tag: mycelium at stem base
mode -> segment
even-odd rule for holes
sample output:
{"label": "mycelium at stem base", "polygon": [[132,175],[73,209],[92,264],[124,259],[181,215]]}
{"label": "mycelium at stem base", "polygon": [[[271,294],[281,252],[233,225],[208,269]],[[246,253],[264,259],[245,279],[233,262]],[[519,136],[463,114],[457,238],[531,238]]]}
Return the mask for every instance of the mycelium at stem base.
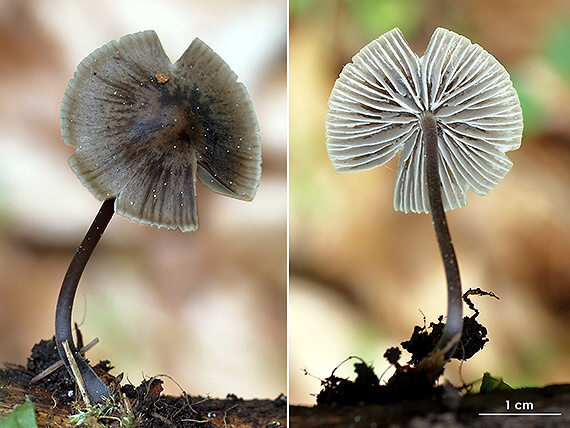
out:
{"label": "mycelium at stem base", "polygon": [[420,118],[420,123],[422,135],[422,144],[424,145],[428,194],[433,223],[446,275],[448,298],[447,319],[443,333],[437,345],[428,358],[443,359],[443,362],[450,359],[457,347],[460,339],[463,325],[462,296],[460,274],[454,249],[447,224],[441,193],[441,181],[439,172],[438,143],[438,127],[436,119],[431,112],[423,112]]}
{"label": "mycelium at stem base", "polygon": [[99,402],[105,397],[109,396],[108,388],[82,357],[75,346],[73,339],[71,318],[73,305],[79,281],[87,263],[111,219],[114,213],[114,205],[115,199],[111,198],[104,202],[71,262],[62,284],[57,302],[55,322],[55,336],[57,348],[61,358],[69,373],[74,376],[63,346],[63,342],[68,341],[76,363],[83,379],[88,395],[92,402]]}

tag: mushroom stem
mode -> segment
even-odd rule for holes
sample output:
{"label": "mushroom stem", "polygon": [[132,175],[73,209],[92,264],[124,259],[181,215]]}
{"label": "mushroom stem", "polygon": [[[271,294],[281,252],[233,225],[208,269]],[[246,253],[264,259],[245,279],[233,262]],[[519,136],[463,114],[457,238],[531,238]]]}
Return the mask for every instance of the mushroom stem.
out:
{"label": "mushroom stem", "polygon": [[448,296],[447,321],[442,335],[433,352],[444,351],[444,360],[450,359],[457,347],[460,339],[463,325],[462,298],[461,282],[457,260],[447,224],[441,193],[441,181],[439,171],[438,144],[438,124],[432,112],[424,112],[420,119],[422,134],[422,140],[425,150],[425,159],[429,202],[435,231],[446,275]]}
{"label": "mushroom stem", "polygon": [[74,300],[79,281],[86,265],[112,217],[114,213],[114,206],[115,198],[105,200],[71,262],[61,286],[56,309],[55,324],[55,335],[57,348],[61,358],[69,373],[73,376],[73,372],[66,356],[63,342],[68,342],[84,382],[89,397],[94,403],[100,402],[102,398],[109,396],[108,388],[81,356],[75,346],[72,335],[72,328],[71,317]]}

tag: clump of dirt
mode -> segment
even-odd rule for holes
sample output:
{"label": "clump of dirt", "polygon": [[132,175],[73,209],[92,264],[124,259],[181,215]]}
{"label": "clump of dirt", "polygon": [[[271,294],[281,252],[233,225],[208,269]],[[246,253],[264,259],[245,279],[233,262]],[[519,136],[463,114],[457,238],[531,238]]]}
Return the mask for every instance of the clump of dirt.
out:
{"label": "clump of dirt", "polygon": [[[408,341],[401,342],[401,346],[412,355],[410,363],[416,365],[426,358],[430,352],[434,349],[440,338],[443,332],[445,326],[442,315],[436,323],[431,322],[429,327],[423,326],[415,326],[412,336]],[[489,340],[487,337],[487,329],[482,325],[473,317],[464,317],[461,340],[458,347],[451,357],[458,360],[467,360],[480,351]]]}
{"label": "clump of dirt", "polygon": [[[54,399],[63,404],[70,405],[76,400],[76,384],[62,364],[61,367],[54,370],[49,374],[32,383],[52,393]],[[61,361],[55,342],[55,337],[49,340],[42,340],[33,346],[31,354],[28,358],[26,368],[30,376],[34,377],[40,374],[55,364]],[[102,378],[110,377],[109,371],[113,369],[108,360],[105,360],[98,363],[94,368],[95,372]]]}
{"label": "clump of dirt", "polygon": [[350,406],[365,404],[389,404],[396,403],[406,400],[417,400],[430,397],[435,398],[440,397],[442,392],[440,387],[434,387],[424,372],[413,367],[396,365],[396,371],[386,384],[380,384],[380,380],[374,371],[373,367],[357,357],[349,357],[349,359],[356,358],[360,360],[354,364],[356,376],[355,381],[335,376],[334,372],[322,382],[323,388],[317,396],[317,405]]}
{"label": "clump of dirt", "polygon": [[[444,327],[443,316],[439,316],[438,323],[430,323],[429,327],[423,326],[415,326],[411,338],[407,341],[401,342],[401,346],[412,355],[407,365],[400,365],[399,360],[402,353],[398,347],[389,348],[384,355],[388,362],[395,367],[395,372],[386,384],[381,384],[371,365],[367,365],[363,360],[357,357],[350,357],[341,364],[351,359],[359,359],[353,366],[357,377],[353,380],[338,377],[333,374],[338,367],[334,369],[330,376],[321,382],[323,388],[317,397],[317,405],[349,406],[359,404],[383,404],[398,403],[406,400],[439,399],[443,392],[443,388],[434,384],[443,372],[443,363],[435,361],[426,363],[426,359],[435,348],[443,332]],[[487,329],[476,320],[479,312],[468,297],[472,295],[485,295],[497,298],[493,293],[478,289],[469,289],[463,296],[464,301],[475,313],[470,317],[464,317],[462,334],[459,346],[451,358],[462,360],[467,360],[480,351],[489,340],[487,336]]]}

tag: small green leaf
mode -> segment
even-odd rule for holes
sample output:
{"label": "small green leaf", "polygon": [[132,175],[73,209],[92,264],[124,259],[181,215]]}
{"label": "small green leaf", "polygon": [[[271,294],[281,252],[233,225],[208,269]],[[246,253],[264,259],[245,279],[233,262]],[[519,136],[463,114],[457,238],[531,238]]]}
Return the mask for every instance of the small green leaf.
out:
{"label": "small green leaf", "polygon": [[480,392],[483,393],[494,391],[508,390],[512,390],[513,388],[504,382],[502,378],[495,378],[491,376],[489,372],[485,372],[483,376],[481,385]]}
{"label": "small green leaf", "polygon": [[37,428],[37,425],[33,403],[27,398],[25,403],[21,405],[16,406],[12,412],[8,414],[0,420],[0,428]]}

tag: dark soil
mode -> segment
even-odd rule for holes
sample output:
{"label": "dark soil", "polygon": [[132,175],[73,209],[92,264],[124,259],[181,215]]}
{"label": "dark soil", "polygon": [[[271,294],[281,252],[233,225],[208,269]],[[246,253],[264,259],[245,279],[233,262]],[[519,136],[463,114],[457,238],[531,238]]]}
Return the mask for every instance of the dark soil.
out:
{"label": "dark soil", "polygon": [[[439,317],[438,323],[415,327],[411,339],[400,344],[413,356],[407,364],[400,365],[401,350],[397,347],[389,348],[383,355],[395,369],[395,373],[385,384],[381,383],[372,366],[357,357],[348,357],[342,364],[350,360],[357,360],[354,364],[356,378],[352,380],[335,376],[336,367],[329,377],[322,381],[322,389],[318,395],[316,406],[311,408],[294,406],[290,407],[290,427],[370,427],[507,427],[570,427],[570,385],[553,385],[542,388],[513,389],[501,380],[492,378],[488,373],[483,376],[480,394],[471,394],[471,386],[455,387],[447,383],[437,384],[446,362],[437,358],[438,354],[433,352],[444,329],[443,317]],[[480,289],[470,289],[464,295],[464,301],[475,313],[470,317],[465,317],[460,343],[452,358],[465,361],[482,349],[487,342],[487,329],[477,322],[478,311],[469,298],[470,295],[484,295],[498,298],[494,294]],[[480,413],[493,413],[486,416]]]}
{"label": "dark soil", "polygon": [[[356,357],[349,357],[359,361],[354,364],[356,376],[355,381],[334,376],[334,372],[322,382],[323,388],[317,397],[317,405],[313,407],[290,406],[290,426],[295,428],[322,427],[372,428],[387,427],[393,428],[402,427],[418,428],[425,427],[456,428],[469,427],[570,427],[570,384],[552,385],[542,388],[532,388],[514,389],[502,381],[485,374],[481,387],[481,392],[476,394],[469,392],[467,387],[459,389],[449,384],[435,386],[428,382],[424,372],[411,366],[397,366],[395,375],[382,386],[372,367]],[[396,362],[400,354],[392,348],[384,355]]]}
{"label": "dark soil", "polygon": [[[414,326],[414,331],[410,340],[402,342],[401,346],[412,355],[410,363],[417,366],[435,347],[443,332],[445,325],[443,322],[443,317],[439,317],[438,323],[431,322],[429,327]],[[459,360],[466,360],[470,358],[483,348],[488,341],[486,328],[476,321],[475,317],[464,317],[462,338],[458,347],[452,357]]]}
{"label": "dark soil", "polygon": [[[455,428],[470,427],[476,428],[491,427],[570,427],[570,384],[548,385],[543,388],[528,388],[473,394],[460,395],[455,389],[446,388],[440,395],[419,400],[410,400],[389,404],[366,404],[347,406],[322,406],[308,407],[290,406],[290,428],[342,427],[353,428],[407,427],[412,428],[433,427],[444,428],[451,427]],[[517,411],[512,408],[517,403],[532,403],[533,410]],[[506,415],[485,416],[479,413],[506,413]],[[505,405],[508,399],[511,408],[508,412]]]}
{"label": "dark soil", "polygon": [[[356,377],[354,381],[335,376],[336,367],[329,377],[322,381],[323,390],[317,395],[317,405],[340,406],[348,406],[361,403],[378,404],[391,404],[409,400],[432,399],[441,399],[443,392],[441,386],[436,386],[436,382],[443,372],[445,363],[431,354],[442,335],[445,325],[442,315],[436,323],[431,322],[428,328],[424,318],[424,326],[415,326],[411,338],[401,343],[402,347],[413,356],[405,366],[399,363],[401,352],[398,347],[389,348],[383,355],[395,369],[395,373],[385,384],[381,384],[373,368],[357,357],[349,357],[345,362],[351,359],[361,360],[354,364]],[[494,294],[478,289],[470,289],[464,295],[464,300],[474,312],[471,317],[464,317],[461,340],[452,358],[465,361],[482,349],[487,342],[487,329],[476,320],[479,312],[468,297],[472,295],[490,295],[496,298]]]}
{"label": "dark soil", "polygon": [[[159,377],[143,380],[139,386],[128,384],[120,385],[123,375],[113,376],[110,372],[112,367],[108,361],[102,361],[93,368],[110,387],[115,402],[125,404],[131,409],[138,426],[142,428],[201,427],[286,427],[287,399],[282,395],[273,400],[244,400],[232,394],[223,399],[215,399],[203,397],[193,397],[183,394],[177,397],[162,395],[162,381]],[[74,380],[70,377],[65,368],[61,367],[38,381],[32,382],[33,378],[55,362],[59,361],[59,356],[53,339],[47,341],[43,340],[35,345],[25,367],[19,365],[7,364],[5,369],[0,371],[0,417],[12,410],[15,405],[23,403],[28,395],[34,404],[39,427],[50,426],[69,427],[68,415],[77,413],[80,408],[84,407],[78,396]],[[119,427],[118,423],[115,419],[119,417],[114,410],[97,421],[108,424],[99,426]]]}

